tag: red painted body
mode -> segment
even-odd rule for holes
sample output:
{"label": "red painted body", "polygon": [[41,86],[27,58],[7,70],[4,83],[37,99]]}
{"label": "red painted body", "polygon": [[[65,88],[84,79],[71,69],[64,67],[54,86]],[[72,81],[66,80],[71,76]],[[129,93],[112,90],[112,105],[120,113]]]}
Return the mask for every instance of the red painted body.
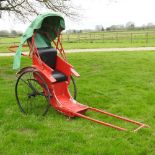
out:
{"label": "red painted body", "polygon": [[[143,127],[148,127],[148,126],[142,123],[138,122],[119,116],[110,113],[105,111],[94,108],[88,107],[90,106],[83,105],[79,103],[75,100],[73,98],[70,94],[68,87],[70,83],[70,76],[75,76],[79,77],[79,74],[75,71],[73,66],[66,61],[67,59],[66,57],[60,41],[60,37],[58,36],[57,44],[55,41],[54,44],[56,45],[56,49],[60,52],[63,59],[57,55],[57,59],[56,70],[58,70],[67,75],[68,79],[67,81],[60,82],[56,82],[56,80],[52,75],[53,69],[48,66],[41,60],[34,42],[34,35],[32,38],[32,42],[28,42],[29,47],[31,52],[30,53],[32,60],[32,66],[31,68],[38,71],[44,79],[49,89],[51,97],[50,98],[50,102],[53,108],[58,111],[69,117],[80,117],[100,124],[114,128],[119,130],[126,131],[127,129],[108,123],[98,120],[89,117],[85,115],[84,115],[87,110],[89,110],[114,117],[137,125],[139,126],[133,131],[136,131]],[[29,67],[28,68],[24,68],[20,71],[31,69]]]}
{"label": "red painted body", "polygon": [[29,44],[31,50],[33,45],[32,60],[32,67],[38,70],[41,75],[44,79],[49,89],[52,96],[50,99],[50,102],[53,107],[58,111],[62,113],[67,116],[71,117],[75,117],[76,116],[75,113],[79,113],[84,114],[85,112],[89,107],[81,104],[79,103],[75,100],[73,98],[68,90],[68,87],[70,83],[70,76],[75,76],[79,77],[79,75],[74,69],[72,65],[67,62],[57,55],[56,66],[56,68],[54,69],[58,70],[63,73],[68,77],[67,80],[67,81],[60,82],[56,82],[56,78],[55,80],[51,73],[53,72],[52,68],[51,68],[44,63],[40,58],[36,47],[34,42],[33,41],[31,45],[30,41]]}

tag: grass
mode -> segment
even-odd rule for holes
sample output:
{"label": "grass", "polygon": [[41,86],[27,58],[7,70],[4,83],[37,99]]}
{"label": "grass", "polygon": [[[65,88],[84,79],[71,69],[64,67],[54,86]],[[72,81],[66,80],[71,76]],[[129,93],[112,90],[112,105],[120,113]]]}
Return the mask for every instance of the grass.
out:
{"label": "grass", "polygon": [[1,54],[3,52],[11,52],[7,49],[11,46],[14,45],[18,45],[20,41],[20,38],[19,37],[15,38],[11,38],[3,37],[4,38],[0,38],[0,50]]}
{"label": "grass", "polygon": [[[153,41],[151,42],[146,44],[145,42],[137,42],[130,44],[132,43],[126,42],[118,42],[120,43],[112,42],[114,43],[110,42],[63,42],[63,46],[65,50],[70,49],[86,49],[107,48],[113,48],[117,47],[118,48],[133,47],[154,47],[155,45],[155,41]],[[0,45],[0,53],[4,53],[11,52],[8,49],[8,45]],[[23,51],[27,51],[29,50],[24,48]]]}
{"label": "grass", "polygon": [[116,31],[110,32],[112,31],[100,32],[94,32],[71,34],[64,34],[62,38],[63,38],[64,46],[66,49],[83,48],[98,48],[121,47],[140,47],[151,46],[155,46],[155,32],[152,28],[152,30],[147,29],[149,30],[133,30],[127,31],[129,30],[123,31]]}
{"label": "grass", "polygon": [[[154,40],[150,40],[147,44],[145,41],[133,41],[133,43],[132,43],[128,40],[123,40],[118,42],[112,41],[113,42],[109,41],[103,41],[105,42],[98,40],[94,41],[81,41],[79,42],[75,41],[71,42],[73,41],[68,42],[64,41],[63,44],[64,49],[83,49],[100,48],[112,48],[116,47],[120,48],[127,47],[153,47],[155,46],[155,42]],[[5,44],[0,44],[0,53],[7,52],[9,52],[8,47],[11,45]],[[23,49],[27,51],[29,49]],[[10,40],[6,41],[6,42],[10,42],[8,41]],[[19,44],[14,44],[17,45]]]}
{"label": "grass", "polygon": [[154,47],[155,45],[155,40],[153,43],[153,41],[149,43],[146,43],[142,41],[143,42],[139,42],[131,43],[127,41],[125,42],[117,42],[119,43],[115,42],[84,42],[80,41],[82,42],[65,42],[63,43],[64,47],[64,49],[89,49],[93,48],[91,49],[96,48],[118,48],[133,47]]}
{"label": "grass", "polygon": [[[94,107],[103,109],[113,113],[128,117],[148,124],[152,127],[143,129],[136,133],[130,132],[122,132],[97,124],[88,121],[81,118],[72,119],[68,121],[66,117],[55,111],[51,108],[45,117],[30,115],[26,116],[21,114],[15,101],[14,88],[16,79],[15,76],[15,71],[12,70],[12,58],[0,57],[0,138],[0,154],[5,155],[35,154],[70,155],[72,154],[77,155],[104,155],[154,155],[155,153],[155,82],[155,53],[150,51],[148,52],[122,52],[104,53],[100,52],[94,53],[76,53],[68,54],[69,60],[75,67],[77,71],[81,74],[81,78],[77,79],[78,92],[78,96],[77,100],[81,103]],[[109,118],[99,116],[95,116],[106,121],[110,121],[116,124],[118,123],[123,126],[130,128],[130,124],[125,124]],[[26,66],[30,63],[28,59],[23,58],[22,61],[23,66]]]}
{"label": "grass", "polygon": [[[63,34],[63,45],[65,49],[78,49],[97,48],[107,48],[120,47],[118,48],[125,47],[144,47],[155,46],[155,33],[154,29],[148,30],[150,29],[145,29],[147,30],[137,30],[109,32],[91,32],[87,33],[69,34]],[[20,42],[20,38],[18,37],[16,38],[0,38],[0,52],[9,52],[8,49],[9,46],[13,44],[18,45],[17,41],[18,42]],[[4,43],[6,44],[1,44]]]}

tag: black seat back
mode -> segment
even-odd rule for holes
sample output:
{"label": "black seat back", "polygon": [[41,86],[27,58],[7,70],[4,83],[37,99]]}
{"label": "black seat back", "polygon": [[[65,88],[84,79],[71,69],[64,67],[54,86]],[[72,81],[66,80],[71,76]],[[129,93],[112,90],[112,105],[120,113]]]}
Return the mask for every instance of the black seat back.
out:
{"label": "black seat back", "polygon": [[55,69],[56,65],[57,50],[53,48],[49,47],[45,47],[47,48],[38,48],[38,52],[42,61],[47,65],[53,69]]}

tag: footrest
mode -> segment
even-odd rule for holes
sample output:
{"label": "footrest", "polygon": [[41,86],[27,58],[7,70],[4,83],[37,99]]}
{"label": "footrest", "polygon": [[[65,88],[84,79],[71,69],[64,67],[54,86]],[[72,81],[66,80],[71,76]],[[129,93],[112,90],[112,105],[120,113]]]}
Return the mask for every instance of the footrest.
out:
{"label": "footrest", "polygon": [[74,113],[79,113],[83,114],[87,111],[85,110],[88,110],[89,107],[78,103],[79,102],[72,103],[74,102],[63,102],[63,105],[65,109],[69,109],[68,110],[73,112]]}

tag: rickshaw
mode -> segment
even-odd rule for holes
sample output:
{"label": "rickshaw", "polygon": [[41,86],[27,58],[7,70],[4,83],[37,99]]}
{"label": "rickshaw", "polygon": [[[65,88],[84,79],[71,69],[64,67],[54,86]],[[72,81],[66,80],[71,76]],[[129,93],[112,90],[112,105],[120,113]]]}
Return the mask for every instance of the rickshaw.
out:
{"label": "rickshaw", "polygon": [[[102,114],[117,118],[118,119],[138,125],[134,131],[138,131],[140,129],[144,127],[148,127],[148,125],[120,116],[95,108],[84,105],[75,100],[77,95],[76,86],[73,76],[78,77],[80,76],[73,66],[68,62],[61,40],[61,33],[65,28],[65,22],[63,16],[57,13],[45,13],[38,16],[31,24],[21,38],[21,42],[14,57],[13,69],[20,69],[20,63],[21,55],[26,55],[22,51],[22,47],[26,42],[30,50],[28,57],[32,60],[32,65],[28,67],[24,67],[17,72],[17,81],[15,87],[15,94],[18,105],[21,111],[25,114],[33,113],[45,115],[51,105],[56,111],[57,111],[65,115],[70,118],[76,117],[80,117],[103,125],[117,129],[118,130],[125,131],[128,129],[99,120],[87,116],[87,111],[93,111]],[[70,85],[72,85],[73,92],[72,96],[71,94]]]}

